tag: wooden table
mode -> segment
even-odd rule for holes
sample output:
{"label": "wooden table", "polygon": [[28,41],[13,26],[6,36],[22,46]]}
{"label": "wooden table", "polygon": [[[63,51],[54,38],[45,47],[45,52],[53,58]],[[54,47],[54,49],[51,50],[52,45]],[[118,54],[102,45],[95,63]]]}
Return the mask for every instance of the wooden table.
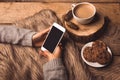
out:
{"label": "wooden table", "polygon": [[[21,2],[23,3],[17,2],[6,2],[8,3],[2,2],[0,4],[0,24],[12,23],[19,20],[23,19],[29,16],[31,16],[37,12],[38,12],[43,9],[49,9],[47,8],[51,9],[56,12],[59,18],[61,19],[62,15],[66,13],[67,11],[71,9],[71,5],[74,1],[71,0],[61,0],[63,1],[57,0],[52,1],[54,0],[52,0],[48,1],[50,0],[45,0],[41,2],[49,2],[49,3],[33,2]],[[103,15],[108,17],[111,21],[111,23],[113,23],[117,25],[119,25],[120,23],[120,0],[96,0],[98,1],[94,0],[80,0],[83,1],[88,1],[93,2],[93,3],[100,12],[104,14]],[[103,75],[106,76],[105,80],[120,80],[120,79],[116,78],[118,77],[113,78],[111,77],[118,73],[120,72],[120,67],[118,66],[116,70],[115,68],[114,70],[114,67],[115,65],[119,65],[120,63],[120,54],[118,55],[114,55],[114,60],[113,64],[110,65],[113,66],[113,67],[110,67],[102,69],[98,69],[92,68],[90,66],[90,70],[94,73],[99,75]],[[115,74],[113,75],[112,76],[112,71],[113,71],[115,70]],[[36,0],[34,1],[38,1],[40,0]],[[75,2],[79,2],[77,1],[75,1]],[[34,0],[29,0],[32,1]],[[14,1],[16,0],[12,0]],[[97,70],[97,74],[96,72]],[[114,28],[114,25],[113,26]]]}
{"label": "wooden table", "polygon": [[[56,12],[59,17],[61,18],[63,14],[65,14],[70,8],[71,10],[71,4],[73,3],[48,3],[32,2],[21,2],[23,3],[18,2],[14,3],[16,2],[12,2],[4,3],[6,2],[1,2],[0,5],[0,23],[11,23],[15,21],[19,20],[32,15],[36,13],[37,12],[38,12],[42,9],[49,8]],[[120,3],[106,3],[108,4],[104,3],[92,3],[96,6],[97,10],[98,10],[104,14],[104,16],[108,16],[112,22],[118,24],[116,23],[120,23]]]}

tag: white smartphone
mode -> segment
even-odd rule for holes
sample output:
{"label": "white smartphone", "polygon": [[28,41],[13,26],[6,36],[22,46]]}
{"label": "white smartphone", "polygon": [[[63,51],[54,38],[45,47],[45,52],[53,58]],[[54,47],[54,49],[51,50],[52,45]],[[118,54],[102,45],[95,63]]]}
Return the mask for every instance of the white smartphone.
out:
{"label": "white smartphone", "polygon": [[44,50],[42,51],[47,50],[52,53],[53,53],[57,45],[58,45],[62,38],[66,30],[65,29],[65,28],[60,25],[56,23],[53,23],[53,24],[47,36],[46,37],[46,38],[42,46],[41,45],[41,50]]}

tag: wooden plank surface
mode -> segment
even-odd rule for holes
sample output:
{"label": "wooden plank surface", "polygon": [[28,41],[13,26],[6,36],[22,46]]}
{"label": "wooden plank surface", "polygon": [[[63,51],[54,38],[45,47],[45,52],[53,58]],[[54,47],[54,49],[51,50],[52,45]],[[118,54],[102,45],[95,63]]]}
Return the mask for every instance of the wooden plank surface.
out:
{"label": "wooden plank surface", "polygon": [[31,2],[35,1],[42,2],[117,2],[115,3],[120,2],[120,0],[0,0],[1,1],[6,1],[4,2],[10,1],[14,1],[21,2],[19,1],[24,2]]}
{"label": "wooden plank surface", "polygon": [[108,66],[104,68],[95,68],[89,67],[90,71],[96,75],[100,75],[104,77],[104,80],[120,80],[120,76],[119,78],[120,74],[120,56],[114,56],[112,63]]}
{"label": "wooden plank surface", "polygon": [[[1,2],[0,5],[0,23],[12,23],[18,20],[20,20],[25,18],[31,16],[37,12],[38,12],[43,9],[51,9],[56,12],[59,18],[62,18],[62,15],[66,13],[67,11],[71,9],[71,4],[73,3],[49,3],[27,2],[21,2],[23,3],[17,2],[10,2],[4,3],[6,2]],[[96,7],[98,11],[102,13],[104,16],[108,16],[110,18],[111,22],[116,24],[120,24],[120,3],[93,3]],[[92,71],[92,73],[105,76],[105,80],[120,80],[120,79],[117,78],[119,78],[120,70],[120,65],[119,67],[120,62],[120,58],[119,58],[120,56],[116,56],[118,57],[114,57],[113,64],[112,64],[109,66],[105,68],[98,69],[92,68],[90,66],[90,71]],[[111,1],[113,0],[109,0]],[[110,73],[112,74],[109,74]],[[114,76],[116,77],[113,77]]]}
{"label": "wooden plank surface", "polygon": [[[69,10],[71,9],[71,4],[73,3],[42,3],[38,2],[40,3],[36,2],[21,2],[23,3],[17,2],[10,2],[4,3],[6,2],[1,2],[0,5],[0,23],[10,23],[14,22],[18,20],[20,20],[27,17],[32,15],[36,13],[37,12],[38,12],[43,9],[51,9],[56,12],[59,17],[61,18],[63,14],[64,14]],[[101,12],[101,14],[102,12],[104,16],[108,16],[113,23],[120,23],[120,7],[119,3],[108,3],[110,4],[102,3],[92,3],[96,6],[97,10]]]}

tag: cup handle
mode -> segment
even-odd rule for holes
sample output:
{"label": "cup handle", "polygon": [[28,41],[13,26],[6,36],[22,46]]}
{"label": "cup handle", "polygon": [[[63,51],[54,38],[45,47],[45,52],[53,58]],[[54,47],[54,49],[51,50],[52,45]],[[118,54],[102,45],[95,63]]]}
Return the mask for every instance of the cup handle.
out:
{"label": "cup handle", "polygon": [[73,4],[71,5],[72,9],[77,5],[75,4]]}

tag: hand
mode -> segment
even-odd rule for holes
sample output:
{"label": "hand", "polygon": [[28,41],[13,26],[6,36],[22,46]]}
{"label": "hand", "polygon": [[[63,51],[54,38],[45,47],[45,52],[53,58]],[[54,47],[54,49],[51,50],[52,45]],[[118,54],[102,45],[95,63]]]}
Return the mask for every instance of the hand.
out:
{"label": "hand", "polygon": [[51,28],[48,28],[46,29],[41,32],[39,32],[34,35],[33,36],[32,38],[33,46],[38,47],[40,47],[42,44],[47,34],[50,29]]}
{"label": "hand", "polygon": [[45,57],[47,57],[47,58],[49,61],[55,59],[62,57],[61,56],[61,52],[62,52],[61,48],[61,44],[59,47],[58,45],[55,49],[54,53],[50,53],[48,50],[44,51],[43,51],[38,52]]}

